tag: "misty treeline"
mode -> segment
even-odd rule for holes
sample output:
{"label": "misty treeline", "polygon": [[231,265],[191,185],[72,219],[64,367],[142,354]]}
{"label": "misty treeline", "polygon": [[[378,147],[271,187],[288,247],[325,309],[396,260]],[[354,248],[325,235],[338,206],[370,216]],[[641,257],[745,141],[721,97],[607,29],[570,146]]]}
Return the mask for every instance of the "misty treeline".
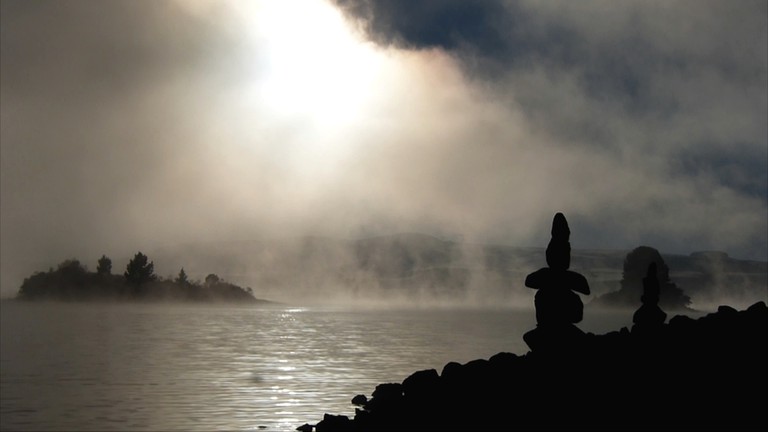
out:
{"label": "misty treeline", "polygon": [[[157,252],[159,260],[181,270],[176,277],[159,278],[154,275],[154,267],[145,254],[137,255],[122,272],[112,270],[112,261],[103,256],[93,274],[75,260],[68,260],[47,272],[36,273],[24,281],[18,297],[32,299],[114,299],[253,300],[252,290],[229,284],[222,279],[237,280],[257,291],[259,297],[283,302],[394,305],[428,305],[511,306],[532,307],[532,291],[522,285],[526,275],[545,263],[544,249],[462,243],[414,233],[353,240],[307,237],[279,241],[203,243]],[[636,309],[641,304],[642,280],[651,261],[657,263],[657,279],[662,283],[659,306],[667,311],[691,308],[705,310],[724,303],[746,305],[762,300],[767,302],[768,262],[735,259],[722,252],[708,251],[682,255],[661,254],[656,248],[641,246],[632,250],[572,250],[571,267],[587,277],[592,293],[583,300],[585,305]],[[183,268],[207,268],[215,272],[202,281],[191,281]]]}
{"label": "misty treeline", "polygon": [[154,264],[143,252],[137,252],[127,265],[123,274],[112,274],[112,260],[104,255],[97,262],[96,272],[92,272],[77,259],[68,259],[59,264],[56,269],[51,268],[46,272],[37,272],[24,280],[16,298],[24,300],[163,300],[186,301],[256,301],[250,287],[244,288],[225,281],[215,274],[208,274],[204,281],[190,280],[183,267],[175,278],[159,278],[154,271]]}
{"label": "misty treeline", "polygon": [[[215,268],[218,274],[254,287],[260,296],[285,302],[390,305],[431,305],[532,307],[534,292],[523,285],[526,275],[545,264],[545,248],[522,247],[454,241],[416,233],[401,234],[355,239],[308,237],[274,240],[191,244],[164,250],[163,262],[175,262],[175,268],[187,263]],[[667,311],[689,308],[705,310],[726,303],[747,306],[759,300],[767,301],[765,287],[768,282],[768,263],[732,258],[723,252],[707,251],[686,255],[664,254],[649,246],[639,246],[639,250],[572,250],[571,268],[583,274],[588,280],[592,294],[582,300],[587,305],[636,309],[641,304],[642,284],[650,260],[657,261],[658,279],[663,284],[660,305]],[[604,294],[622,291],[603,299]]]}

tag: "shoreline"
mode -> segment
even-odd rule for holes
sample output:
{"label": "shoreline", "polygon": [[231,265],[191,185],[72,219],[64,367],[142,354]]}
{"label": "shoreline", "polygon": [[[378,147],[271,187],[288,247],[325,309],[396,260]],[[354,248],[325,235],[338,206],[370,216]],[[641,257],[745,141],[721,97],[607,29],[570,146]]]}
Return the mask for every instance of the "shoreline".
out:
{"label": "shoreline", "polygon": [[652,429],[741,430],[765,430],[768,424],[768,307],[762,300],[741,311],[722,304],[716,311],[695,319],[677,314],[655,332],[625,328],[599,335],[587,333],[567,343],[527,352],[523,355],[501,352],[487,359],[472,360],[464,364],[450,362],[440,371],[430,369],[415,372],[400,383],[381,383],[370,396],[356,395],[351,402],[357,406],[354,417],[329,414],[315,424],[306,423],[296,429],[301,431],[444,430],[640,430]]}

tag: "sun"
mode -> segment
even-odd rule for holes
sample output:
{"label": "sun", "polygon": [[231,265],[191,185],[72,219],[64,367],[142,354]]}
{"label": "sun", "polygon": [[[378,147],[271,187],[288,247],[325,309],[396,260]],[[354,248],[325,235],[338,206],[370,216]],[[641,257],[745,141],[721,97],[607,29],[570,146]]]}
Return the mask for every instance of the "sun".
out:
{"label": "sun", "polygon": [[377,46],[352,27],[340,10],[324,0],[279,0],[251,1],[228,0],[227,15],[239,60],[234,64],[233,79],[219,105],[224,133],[236,137],[238,151],[245,151],[273,161],[285,172],[290,172],[314,185],[320,185],[320,179],[334,179],[340,166],[348,162],[360,149],[359,132],[383,122],[380,115],[388,113],[391,89],[399,80],[399,63],[389,50]]}
{"label": "sun", "polygon": [[341,125],[356,121],[375,91],[377,78],[381,69],[384,56],[361,38],[348,24],[339,10],[326,2],[315,0],[293,0],[289,1],[268,1],[258,4],[250,11],[251,29],[258,42],[257,58],[259,65],[253,88],[256,97],[277,116],[297,117],[325,126]]}

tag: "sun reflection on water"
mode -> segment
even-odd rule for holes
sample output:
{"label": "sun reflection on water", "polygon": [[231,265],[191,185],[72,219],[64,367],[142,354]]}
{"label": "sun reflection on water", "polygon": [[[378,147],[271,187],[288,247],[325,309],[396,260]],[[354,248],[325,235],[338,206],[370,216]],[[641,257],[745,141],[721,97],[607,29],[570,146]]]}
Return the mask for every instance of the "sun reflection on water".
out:
{"label": "sun reflection on water", "polygon": [[[136,431],[167,430],[267,430],[292,431],[302,424],[320,421],[325,413],[354,416],[353,395],[370,394],[378,383],[401,381],[413,371],[431,368],[441,369],[449,361],[465,362],[478,358],[487,358],[501,351],[523,353],[522,333],[535,322],[533,314],[515,316],[506,312],[464,312],[332,311],[303,308],[263,308],[228,307],[194,308],[182,306],[159,308],[127,307],[87,308],[65,305],[49,310],[42,306],[20,306],[15,312],[3,306],[3,330],[3,429],[24,429],[28,424],[39,430],[109,430],[117,423]],[[25,353],[20,362],[6,361],[5,351]]]}

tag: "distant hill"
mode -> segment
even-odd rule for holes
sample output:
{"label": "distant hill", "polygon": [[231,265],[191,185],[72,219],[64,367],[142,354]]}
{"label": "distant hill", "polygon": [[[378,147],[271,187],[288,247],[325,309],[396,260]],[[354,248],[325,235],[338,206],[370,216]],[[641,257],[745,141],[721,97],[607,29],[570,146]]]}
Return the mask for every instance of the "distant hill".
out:
{"label": "distant hill", "polygon": [[[544,248],[529,248],[456,242],[418,233],[407,233],[354,240],[314,237],[264,241],[194,244],[152,252],[159,260],[178,267],[211,269],[229,280],[237,280],[252,287],[257,296],[284,301],[309,301],[389,300],[409,302],[431,301],[493,305],[532,305],[533,291],[523,286],[526,274],[546,266]],[[662,254],[671,280],[692,299],[692,307],[707,310],[723,303],[723,299],[738,307],[768,300],[768,262],[733,259],[723,252],[697,252],[690,255]],[[583,299],[587,305],[595,298],[620,289],[624,261],[629,250],[576,250],[572,250],[571,269],[583,274],[590,283],[592,295]]]}

